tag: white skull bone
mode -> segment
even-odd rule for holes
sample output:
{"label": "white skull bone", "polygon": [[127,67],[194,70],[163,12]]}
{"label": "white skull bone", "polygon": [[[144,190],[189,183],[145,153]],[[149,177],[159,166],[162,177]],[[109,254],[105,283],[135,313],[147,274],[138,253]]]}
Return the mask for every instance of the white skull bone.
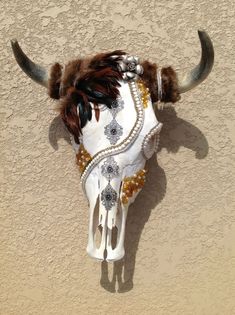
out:
{"label": "white skull bone", "polygon": [[[129,205],[134,201],[140,190],[138,185],[138,181],[144,182],[146,158],[149,158],[155,151],[158,137],[162,124],[158,122],[153,109],[150,97],[143,104],[141,96],[140,84],[134,81],[129,82],[122,81],[119,90],[120,95],[118,99],[118,106],[113,110],[105,107],[101,110],[99,122],[97,122],[94,116],[83,129],[82,142],[82,148],[89,152],[90,156],[94,157],[88,165],[81,178],[83,186],[89,202],[89,221],[88,242],[87,251],[90,256],[101,260],[114,261],[121,259],[124,255],[124,240],[126,219]],[[128,194],[124,188],[124,183],[130,178],[132,178],[132,185],[137,185],[136,189]],[[100,229],[101,233],[101,240],[99,246],[95,240]],[[75,149],[78,154],[79,147],[75,145]],[[116,132],[112,133],[104,131],[111,130]],[[117,234],[116,236],[113,230],[116,230]],[[112,239],[116,238],[116,242]]]}

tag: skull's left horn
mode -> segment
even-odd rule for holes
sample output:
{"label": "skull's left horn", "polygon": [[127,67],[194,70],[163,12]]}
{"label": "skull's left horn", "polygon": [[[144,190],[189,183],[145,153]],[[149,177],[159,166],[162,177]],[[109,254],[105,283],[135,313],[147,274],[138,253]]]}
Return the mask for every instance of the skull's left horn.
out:
{"label": "skull's left horn", "polygon": [[21,69],[32,79],[36,82],[40,84],[45,87],[48,87],[48,74],[46,70],[41,66],[37,64],[36,64],[27,57],[19,45],[17,40],[11,40],[11,46],[16,60]]}
{"label": "skull's left horn", "polygon": [[185,76],[182,80],[180,78],[178,84],[179,88],[179,92],[182,93],[186,92],[192,89],[198,85],[203,81],[204,81],[211,71],[213,66],[214,60],[214,51],[212,42],[208,34],[204,31],[202,31],[198,30],[198,33],[201,45],[201,59],[198,65],[187,74]]}

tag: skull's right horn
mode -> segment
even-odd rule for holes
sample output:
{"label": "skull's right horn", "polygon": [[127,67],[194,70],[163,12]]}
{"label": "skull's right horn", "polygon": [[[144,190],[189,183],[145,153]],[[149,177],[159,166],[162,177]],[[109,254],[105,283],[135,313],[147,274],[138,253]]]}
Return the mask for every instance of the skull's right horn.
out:
{"label": "skull's right horn", "polygon": [[212,42],[208,34],[204,31],[198,30],[198,33],[201,45],[201,59],[198,65],[183,77],[183,79],[179,79],[179,84],[178,82],[179,90],[180,94],[188,91],[192,89],[204,81],[211,71],[213,66],[214,60],[214,51]]}

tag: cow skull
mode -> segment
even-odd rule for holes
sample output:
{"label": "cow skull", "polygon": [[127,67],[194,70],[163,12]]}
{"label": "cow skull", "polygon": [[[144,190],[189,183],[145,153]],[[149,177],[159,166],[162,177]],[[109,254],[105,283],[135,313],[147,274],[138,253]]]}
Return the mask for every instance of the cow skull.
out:
{"label": "cow skull", "polygon": [[[76,64],[70,63],[64,70],[57,64],[58,75],[53,82],[53,72],[50,76],[45,69],[31,61],[24,53],[16,40],[12,41],[12,48],[16,59],[19,65],[26,74],[36,82],[50,89],[52,85],[56,90],[56,98],[60,98],[64,104],[61,114],[71,134],[71,140],[76,153],[77,161],[81,174],[81,183],[89,202],[89,227],[87,252],[91,257],[101,260],[113,261],[120,260],[124,255],[124,241],[126,220],[129,206],[133,202],[145,183],[146,170],[145,166],[146,162],[156,151],[159,139],[159,135],[162,125],[157,119],[155,113],[154,101],[166,102],[179,100],[179,97],[169,99],[165,97],[167,90],[175,84],[177,92],[177,96],[193,88],[203,81],[212,70],[214,55],[212,42],[206,32],[199,31],[202,53],[200,63],[188,74],[184,78],[172,83],[167,76],[164,81],[163,71],[155,71],[156,76],[145,77],[146,66],[140,63],[138,58],[120,52],[106,55],[105,57],[80,61]],[[96,75],[96,68],[102,86],[97,89],[94,82]],[[68,70],[72,66],[74,73],[72,80],[68,80]],[[110,91],[110,95],[105,95],[104,89]],[[108,61],[108,70],[103,64]],[[105,80],[109,76],[109,85]],[[154,87],[157,92],[157,98],[154,93]],[[74,67],[78,67],[78,71],[74,71]],[[92,84],[88,83],[90,77]],[[72,123],[68,121],[72,117]]]}

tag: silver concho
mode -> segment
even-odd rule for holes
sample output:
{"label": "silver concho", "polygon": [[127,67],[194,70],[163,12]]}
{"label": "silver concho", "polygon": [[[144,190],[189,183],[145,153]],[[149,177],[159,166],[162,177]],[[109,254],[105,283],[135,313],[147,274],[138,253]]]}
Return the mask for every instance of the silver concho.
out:
{"label": "silver concho", "polygon": [[110,184],[109,182],[108,184],[105,188],[101,193],[101,199],[102,203],[104,206],[106,210],[110,210],[115,204],[117,201],[117,194],[116,192]]}
{"label": "silver concho", "polygon": [[109,141],[111,145],[115,145],[122,135],[123,133],[123,127],[117,123],[118,122],[114,119],[107,125],[106,125],[104,129],[105,129],[104,133]]}
{"label": "silver concho", "polygon": [[124,102],[120,97],[118,98],[112,102],[110,110],[112,114],[113,117],[116,117],[117,113],[123,109],[124,107]]}
{"label": "silver concho", "polygon": [[143,68],[140,64],[139,62],[139,58],[135,56],[125,55],[121,55],[123,56],[114,56],[111,58],[116,59],[122,57],[120,58],[122,59],[117,61],[119,68],[119,69],[122,73],[123,79],[127,81],[129,80],[136,79],[137,79],[139,75],[143,74]]}
{"label": "silver concho", "polygon": [[104,163],[101,167],[101,172],[104,177],[108,180],[110,181],[112,179],[119,176],[119,167],[116,162],[112,156],[111,156],[107,158]]}

